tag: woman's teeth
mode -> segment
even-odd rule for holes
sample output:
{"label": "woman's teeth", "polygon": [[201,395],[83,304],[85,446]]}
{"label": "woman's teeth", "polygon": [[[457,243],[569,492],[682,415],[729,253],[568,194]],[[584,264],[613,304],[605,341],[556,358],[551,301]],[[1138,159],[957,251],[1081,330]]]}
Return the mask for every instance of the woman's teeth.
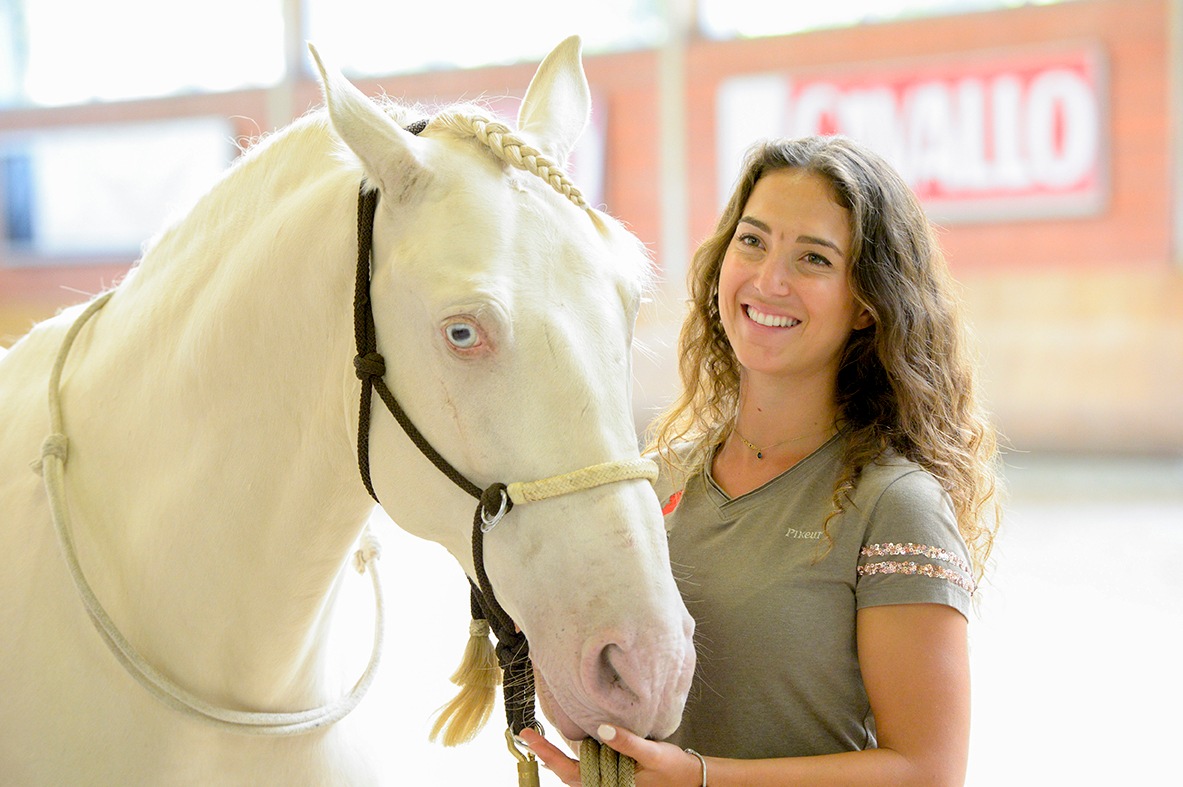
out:
{"label": "woman's teeth", "polygon": [[746,306],[746,312],[749,318],[758,324],[769,327],[792,327],[799,324],[799,320],[789,317],[772,315],[761,312],[751,305]]}

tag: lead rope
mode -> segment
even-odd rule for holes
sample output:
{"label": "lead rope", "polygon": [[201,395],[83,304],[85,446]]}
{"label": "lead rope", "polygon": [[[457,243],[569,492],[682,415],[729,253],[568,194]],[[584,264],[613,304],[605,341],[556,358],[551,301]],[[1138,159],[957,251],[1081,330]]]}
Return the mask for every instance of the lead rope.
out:
{"label": "lead rope", "polygon": [[601,744],[592,738],[586,738],[580,744],[580,776],[583,787],[635,787],[635,760],[625,755],[620,754],[606,745]]}
{"label": "lead rope", "polygon": [[306,733],[334,723],[348,714],[356,707],[371,685],[381,658],[384,628],[384,606],[379,575],[371,564],[379,555],[378,545],[366,529],[355,557],[355,566],[360,574],[369,571],[375,597],[375,617],[373,643],[370,661],[350,692],[331,704],[299,712],[247,712],[218,707],[204,701],[173,682],[147,662],[122,634],[107,613],[86,578],[78,560],[72,535],[73,529],[64,484],[65,466],[68,454],[68,440],[63,431],[60,396],[60,379],[69,350],[82,327],[115,293],[111,290],[92,301],[70,327],[61,345],[49,378],[49,403],[51,432],[44,440],[40,457],[32,467],[42,475],[59,544],[72,580],[94,626],[111,652],[132,678],[164,704],[186,715],[231,732],[265,736],[288,736]]}

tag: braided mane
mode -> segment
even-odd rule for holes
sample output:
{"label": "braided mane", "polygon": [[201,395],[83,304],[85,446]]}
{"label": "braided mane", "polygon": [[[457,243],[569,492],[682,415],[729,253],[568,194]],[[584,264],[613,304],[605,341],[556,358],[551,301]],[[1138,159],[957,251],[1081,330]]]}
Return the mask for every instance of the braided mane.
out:
{"label": "braided mane", "polygon": [[575,205],[590,212],[590,208],[579,189],[574,185],[560,167],[515,134],[510,128],[486,115],[481,114],[479,110],[453,108],[441,112],[433,117],[428,124],[428,128],[442,127],[462,137],[475,138],[485,145],[499,159],[515,167],[535,174],[552,186],[555,190],[572,201]]}

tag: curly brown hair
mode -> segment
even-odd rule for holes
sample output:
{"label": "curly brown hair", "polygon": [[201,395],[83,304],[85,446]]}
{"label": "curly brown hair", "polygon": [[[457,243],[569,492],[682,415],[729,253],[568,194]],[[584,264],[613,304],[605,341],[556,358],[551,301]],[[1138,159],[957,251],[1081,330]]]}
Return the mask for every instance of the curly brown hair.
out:
{"label": "curly brown hair", "polygon": [[[714,231],[697,249],[689,270],[690,309],[679,338],[681,394],[649,427],[649,447],[685,473],[702,466],[733,429],[740,392],[740,366],[720,322],[718,284],[722,261],[754,186],[767,172],[790,167],[821,175],[831,184],[838,202],[850,212],[852,236],[849,286],[856,300],[874,316],[873,326],[853,332],[845,348],[837,376],[837,403],[846,445],[827,526],[845,507],[864,467],[891,450],[932,472],[951,496],[960,531],[973,557],[975,577],[981,579],[999,521],[997,498],[997,436],[976,399],[976,366],[969,352],[958,297],[933,230],[913,192],[894,169],[877,154],[841,135],[765,141],[750,149],[742,173]],[[679,460],[673,446],[688,440],[695,445],[691,453]]]}

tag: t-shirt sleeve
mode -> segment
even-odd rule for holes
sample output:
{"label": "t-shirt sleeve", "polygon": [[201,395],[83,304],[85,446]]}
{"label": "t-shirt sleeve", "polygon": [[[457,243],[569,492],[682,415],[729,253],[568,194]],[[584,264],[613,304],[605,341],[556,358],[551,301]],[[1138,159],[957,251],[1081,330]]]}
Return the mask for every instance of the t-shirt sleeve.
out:
{"label": "t-shirt sleeve", "polygon": [[952,606],[968,618],[975,585],[968,550],[958,530],[951,499],[934,476],[919,468],[893,479],[884,489],[870,511],[857,569],[856,599],[858,608],[896,604],[935,603]]}

